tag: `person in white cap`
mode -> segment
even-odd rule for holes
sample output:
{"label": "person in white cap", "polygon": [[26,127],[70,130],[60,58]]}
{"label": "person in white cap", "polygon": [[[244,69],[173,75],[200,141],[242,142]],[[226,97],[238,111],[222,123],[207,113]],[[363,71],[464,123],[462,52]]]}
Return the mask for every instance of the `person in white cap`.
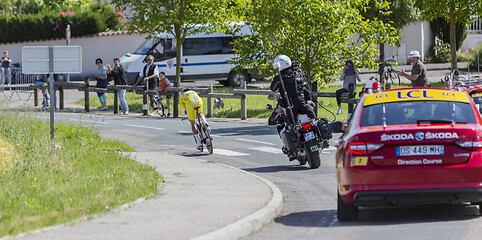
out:
{"label": "person in white cap", "polygon": [[402,76],[406,78],[411,81],[412,85],[412,87],[429,87],[429,85],[427,77],[427,71],[424,64],[422,63],[420,59],[421,57],[419,52],[417,51],[411,51],[409,57],[410,62],[413,66],[410,75],[406,73],[403,69],[397,71],[397,75]]}

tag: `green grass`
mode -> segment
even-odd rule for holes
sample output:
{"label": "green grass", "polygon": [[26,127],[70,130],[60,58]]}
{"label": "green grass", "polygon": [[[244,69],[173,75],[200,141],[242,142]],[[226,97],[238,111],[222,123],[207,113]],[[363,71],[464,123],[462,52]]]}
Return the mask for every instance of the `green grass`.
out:
{"label": "green grass", "polygon": [[[266,104],[276,105],[276,101],[271,100],[270,101],[266,95],[247,95],[247,114],[248,118],[268,118],[272,112],[266,109]],[[340,115],[334,115],[338,108],[335,98],[318,98],[318,102],[325,108],[332,112],[333,114],[321,108],[318,108],[318,116],[327,118],[331,121],[335,120],[335,116],[337,121],[347,121],[348,104],[342,104],[343,111]],[[220,118],[240,118],[240,99],[223,99],[225,104],[224,109],[213,109],[213,116]],[[129,91],[126,96],[130,111],[140,113],[142,112],[142,96]],[[342,87],[341,85],[329,85],[320,90],[323,92],[334,92]],[[224,88],[215,88],[213,92],[220,93],[232,93],[233,88]],[[100,104],[97,97],[91,97],[90,100],[91,108],[96,108],[100,106]],[[109,109],[113,109],[113,94],[106,94]],[[403,83],[400,85],[393,85],[392,88],[410,88],[411,84]],[[431,83],[432,87],[443,87],[442,82],[434,82],[436,83]],[[179,104],[179,116],[183,116],[185,115],[181,106]],[[204,104],[204,108],[203,112],[206,113],[207,99],[203,97]],[[77,101],[76,104],[84,106],[84,99]],[[357,93],[361,91],[363,84],[358,84],[357,89]]]}
{"label": "green grass", "polygon": [[7,168],[0,172],[0,236],[11,235],[43,227],[67,222],[84,216],[104,212],[142,197],[150,197],[159,193],[158,185],[162,178],[152,167],[142,164],[123,156],[120,152],[133,151],[130,147],[117,141],[102,139],[97,131],[92,128],[88,128],[59,123],[55,124],[55,138],[51,141],[49,126],[46,122],[39,121],[23,114],[8,112],[0,112],[0,137],[14,147],[13,163]]}

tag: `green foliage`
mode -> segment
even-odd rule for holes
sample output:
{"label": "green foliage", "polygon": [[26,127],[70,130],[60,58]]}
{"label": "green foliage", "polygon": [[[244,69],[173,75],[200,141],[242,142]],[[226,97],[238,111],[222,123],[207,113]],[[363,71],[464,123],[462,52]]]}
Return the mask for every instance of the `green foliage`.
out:
{"label": "green foliage", "polygon": [[55,138],[50,140],[49,123],[36,120],[24,113],[10,112],[0,112],[0,137],[14,145],[16,155],[14,164],[8,171],[0,172],[0,223],[0,236],[10,235],[47,226],[68,222],[83,216],[104,212],[142,197],[148,197],[158,193],[158,185],[162,177],[151,167],[137,162],[121,155],[118,151],[133,151],[130,147],[117,141],[101,139],[99,133],[91,128],[78,127],[71,124],[55,123]]}
{"label": "green foliage", "polygon": [[[482,44],[480,44],[474,49],[473,49],[469,52],[470,68],[473,69],[482,69]],[[480,66],[477,65],[481,64],[480,65]]]}
{"label": "green foliage", "polygon": [[[444,18],[439,17],[441,18],[436,18],[431,20],[430,23],[430,27],[432,32],[434,36],[441,40],[443,44],[444,43],[450,44],[450,26],[448,21]],[[457,21],[456,26],[456,47],[457,51],[462,45],[466,37],[467,37],[466,28],[465,24],[459,23]]]}
{"label": "green foliage", "polygon": [[[111,2],[122,9],[129,8],[129,13],[126,17],[129,24],[128,29],[132,32],[137,32],[150,34],[161,33],[171,33],[176,38],[176,45],[181,46],[185,38],[190,35],[204,31],[213,31],[219,29],[220,26],[233,19],[229,5],[233,2],[229,0],[146,0],[142,1],[136,0],[114,0]],[[180,56],[180,48],[178,46],[176,55],[177,56],[176,71],[176,82],[180,82],[180,71],[181,67]]]}
{"label": "green foliage", "polygon": [[[409,23],[415,21],[419,18],[419,13],[417,9],[414,5],[413,0],[394,0],[388,1],[370,0],[367,6],[363,12],[362,10],[362,15],[366,18],[373,20],[375,19],[379,19],[385,22],[390,22],[393,27],[399,31],[405,26]],[[380,8],[386,8],[390,11],[380,11]]]}
{"label": "green foliage", "polygon": [[433,56],[432,62],[439,63],[445,63],[450,62],[451,53],[450,50],[450,45],[447,43],[439,46],[435,46],[433,49],[434,53],[434,58]]}
{"label": "green foliage", "polygon": [[[281,0],[267,0],[257,1],[251,0],[242,6],[246,14],[245,24],[251,28],[252,34],[243,36],[235,41],[234,47],[237,54],[233,61],[238,67],[255,70],[267,77],[274,74],[271,62],[277,55],[282,54],[294,57],[300,61],[300,66],[307,76],[309,81],[313,80],[321,83],[333,81],[339,73],[341,66],[346,59],[353,59],[358,66],[370,67],[375,68],[378,51],[378,43],[395,44],[398,38],[395,29],[382,21],[365,19],[359,10],[367,6],[368,1],[362,0],[336,1],[302,0],[289,1]],[[253,62],[253,56],[260,56],[257,60]],[[383,12],[388,9],[379,9]]]}
{"label": "green foliage", "polygon": [[72,31],[72,36],[80,36],[97,33],[108,30],[118,30],[122,28],[122,24],[117,21],[118,15],[113,13],[113,11],[107,4],[92,4],[85,8],[80,8],[72,9],[72,15],[60,13],[69,9],[55,10],[44,9],[37,13],[27,14],[0,14],[0,39],[0,43],[19,41],[46,39],[55,38],[64,38],[66,26],[70,23]]}
{"label": "green foliage", "polygon": [[456,68],[456,52],[457,48],[456,23],[466,26],[469,22],[472,15],[476,15],[482,13],[482,1],[466,0],[415,0],[415,6],[419,8],[422,14],[422,16],[429,20],[433,20],[437,18],[444,18],[452,27],[449,28],[449,35],[455,36],[455,38],[450,37],[451,55],[452,69]]}

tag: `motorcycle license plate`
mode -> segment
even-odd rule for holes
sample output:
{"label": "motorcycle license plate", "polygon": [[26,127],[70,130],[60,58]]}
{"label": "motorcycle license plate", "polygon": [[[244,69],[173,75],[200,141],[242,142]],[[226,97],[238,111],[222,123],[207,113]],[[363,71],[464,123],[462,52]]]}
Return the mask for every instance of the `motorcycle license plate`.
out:
{"label": "motorcycle license plate", "polygon": [[311,140],[315,138],[314,132],[309,132],[304,134],[305,141],[307,141]]}

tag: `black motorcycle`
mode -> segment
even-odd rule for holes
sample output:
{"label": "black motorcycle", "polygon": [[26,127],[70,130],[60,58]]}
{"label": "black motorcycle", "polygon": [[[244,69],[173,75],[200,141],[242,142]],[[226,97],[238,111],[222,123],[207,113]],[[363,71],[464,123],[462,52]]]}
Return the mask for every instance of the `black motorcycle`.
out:
{"label": "black motorcycle", "polygon": [[269,103],[266,108],[274,111],[268,122],[269,125],[276,125],[280,137],[284,143],[283,152],[288,156],[290,161],[298,160],[300,165],[304,165],[308,162],[309,166],[313,169],[319,168],[321,164],[320,155],[320,150],[329,146],[327,141],[333,137],[328,127],[329,121],[325,118],[297,120],[296,123],[290,124],[289,113],[288,114],[289,109],[281,107],[279,103],[274,110],[272,106]]}

